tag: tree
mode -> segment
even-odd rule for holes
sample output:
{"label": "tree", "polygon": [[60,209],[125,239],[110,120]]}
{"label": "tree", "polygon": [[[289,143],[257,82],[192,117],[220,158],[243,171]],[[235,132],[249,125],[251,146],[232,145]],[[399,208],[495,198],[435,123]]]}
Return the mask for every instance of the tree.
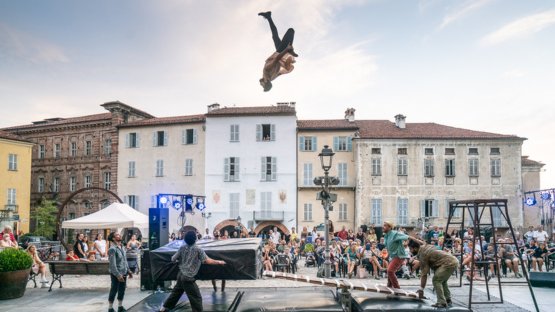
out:
{"label": "tree", "polygon": [[43,199],[40,205],[35,208],[36,217],[37,225],[35,233],[36,235],[43,236],[51,240],[56,229],[56,217],[58,209],[55,203],[55,201],[51,200]]}

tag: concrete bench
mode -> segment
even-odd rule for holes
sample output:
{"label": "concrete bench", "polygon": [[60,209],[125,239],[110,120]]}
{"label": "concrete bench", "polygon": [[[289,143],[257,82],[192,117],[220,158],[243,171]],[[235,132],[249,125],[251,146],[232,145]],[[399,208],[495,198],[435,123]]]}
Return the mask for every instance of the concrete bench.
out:
{"label": "concrete bench", "polygon": [[53,279],[49,288],[50,292],[55,281],[59,282],[61,288],[63,287],[61,279],[63,275],[109,275],[109,261],[93,261],[89,262],[83,261],[49,261],[48,263],[51,274]]}

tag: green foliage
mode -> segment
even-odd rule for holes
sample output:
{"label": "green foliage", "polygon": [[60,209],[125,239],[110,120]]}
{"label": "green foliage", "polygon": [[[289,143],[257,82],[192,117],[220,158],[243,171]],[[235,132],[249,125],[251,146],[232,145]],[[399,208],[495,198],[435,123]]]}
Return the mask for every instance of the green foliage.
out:
{"label": "green foliage", "polygon": [[37,225],[35,232],[35,234],[39,236],[43,236],[51,240],[56,228],[56,220],[58,209],[54,201],[50,200],[43,199],[40,206],[37,206],[35,210]]}
{"label": "green foliage", "polygon": [[304,248],[304,252],[314,252],[314,245],[310,243],[307,243]]}
{"label": "green foliage", "polygon": [[31,256],[25,251],[13,248],[7,248],[0,252],[0,272],[8,272],[22,270],[31,268],[33,261]]}

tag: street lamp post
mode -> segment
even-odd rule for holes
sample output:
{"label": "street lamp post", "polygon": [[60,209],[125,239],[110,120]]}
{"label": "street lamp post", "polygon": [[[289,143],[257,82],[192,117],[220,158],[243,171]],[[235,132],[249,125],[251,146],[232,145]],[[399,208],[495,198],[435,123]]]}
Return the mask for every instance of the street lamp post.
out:
{"label": "street lamp post", "polygon": [[325,251],[324,274],[326,278],[331,278],[331,267],[329,243],[329,212],[331,204],[332,199],[330,198],[329,185],[332,184],[337,184],[338,179],[334,177],[331,177],[332,181],[330,181],[329,172],[332,166],[332,162],[334,154],[334,152],[330,149],[328,145],[324,145],[324,147],[319,155],[321,163],[322,168],[324,171],[324,177],[317,177],[314,182],[318,185],[322,185],[323,189],[317,197],[322,200],[322,202],[325,214],[324,219],[325,217]]}

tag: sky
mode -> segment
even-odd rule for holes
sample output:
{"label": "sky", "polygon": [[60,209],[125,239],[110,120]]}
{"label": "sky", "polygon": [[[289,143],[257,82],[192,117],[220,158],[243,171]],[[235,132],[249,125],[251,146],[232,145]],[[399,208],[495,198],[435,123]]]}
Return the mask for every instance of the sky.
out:
{"label": "sky", "polygon": [[[523,154],[546,164],[541,176],[542,188],[555,188],[555,1],[485,0],[454,1],[428,0],[413,1],[311,0],[296,1],[258,0],[210,1],[182,0],[147,1],[143,0],[96,1],[54,0],[0,0],[0,128],[55,117],[69,117],[106,112],[99,104],[117,100],[159,117],[206,113],[208,104],[217,103],[223,106],[266,106],[281,102],[296,102],[298,119],[342,119],[346,108],[356,108],[356,119],[385,119],[393,121],[396,114],[407,115],[407,122],[432,122],[462,128],[524,137]],[[295,29],[294,49],[299,55],[292,73],[276,78],[271,92],[263,92],[258,82],[265,59],[275,51],[267,21],[256,14],[270,10],[281,36],[290,27]]]}

